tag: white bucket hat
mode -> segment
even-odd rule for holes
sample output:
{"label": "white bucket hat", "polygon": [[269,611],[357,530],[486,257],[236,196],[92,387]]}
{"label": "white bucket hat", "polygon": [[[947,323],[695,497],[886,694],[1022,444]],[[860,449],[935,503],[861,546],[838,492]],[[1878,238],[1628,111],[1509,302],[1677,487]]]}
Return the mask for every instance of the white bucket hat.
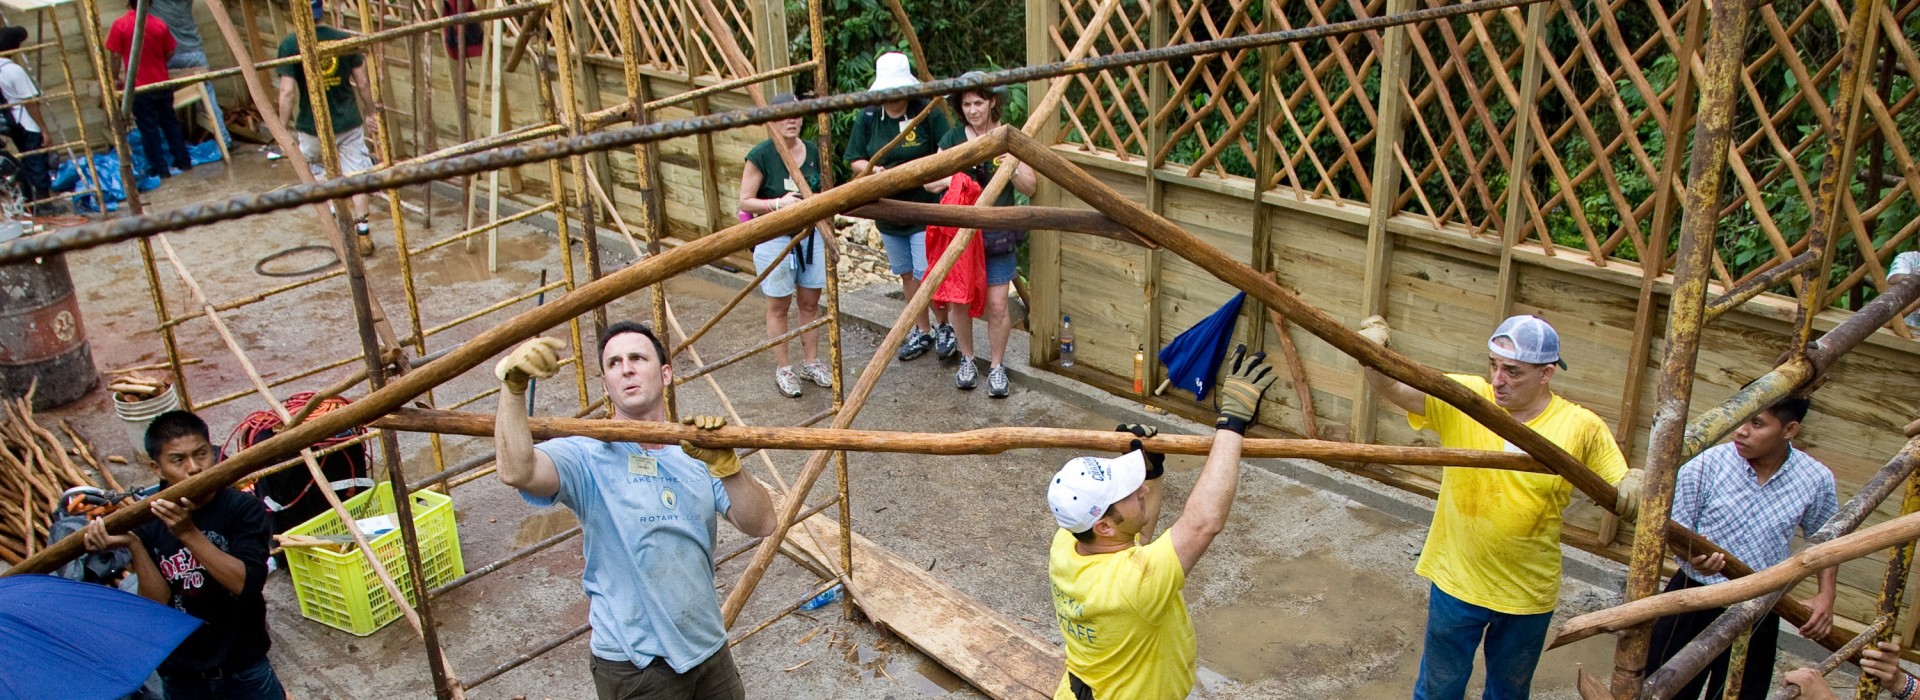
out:
{"label": "white bucket hat", "polygon": [[1088,531],[1111,505],[1133,494],[1145,480],[1145,457],[1137,450],[1115,458],[1080,457],[1070,460],[1057,472],[1048,488],[1048,501],[1057,523],[1071,532],[1078,533]]}
{"label": "white bucket hat", "polygon": [[876,73],[874,81],[869,89],[875,91],[917,85],[920,81],[913,74],[909,57],[901,52],[890,52],[880,55],[876,61]]}

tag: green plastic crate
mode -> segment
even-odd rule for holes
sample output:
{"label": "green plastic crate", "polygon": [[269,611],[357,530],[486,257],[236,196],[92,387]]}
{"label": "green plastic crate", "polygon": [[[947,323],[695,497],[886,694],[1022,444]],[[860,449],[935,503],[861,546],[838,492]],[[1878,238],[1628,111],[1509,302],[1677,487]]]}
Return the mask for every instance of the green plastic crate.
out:
{"label": "green plastic crate", "polygon": [[[320,548],[298,547],[284,550],[303,617],[361,636],[369,635],[402,615],[396,606],[357,547],[344,554]],[[412,507],[426,583],[431,588],[450,582],[465,573],[451,497],[430,491],[415,492]],[[411,605],[418,603],[405,557],[401,531],[397,529],[371,539],[370,544]],[[391,483],[383,482],[343,503],[356,520],[394,513]],[[288,535],[326,536],[348,534],[346,528],[331,510],[287,531]]]}

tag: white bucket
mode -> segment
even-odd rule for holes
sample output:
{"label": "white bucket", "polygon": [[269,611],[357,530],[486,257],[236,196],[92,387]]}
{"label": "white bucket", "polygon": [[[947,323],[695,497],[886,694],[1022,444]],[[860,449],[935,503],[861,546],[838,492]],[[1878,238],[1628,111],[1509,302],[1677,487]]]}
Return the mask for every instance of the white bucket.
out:
{"label": "white bucket", "polygon": [[121,418],[136,457],[147,457],[145,449],[145,439],[146,429],[156,417],[166,412],[178,409],[179,403],[174,387],[170,386],[163,392],[153,398],[132,402],[121,401],[116,393],[113,401],[116,414]]}

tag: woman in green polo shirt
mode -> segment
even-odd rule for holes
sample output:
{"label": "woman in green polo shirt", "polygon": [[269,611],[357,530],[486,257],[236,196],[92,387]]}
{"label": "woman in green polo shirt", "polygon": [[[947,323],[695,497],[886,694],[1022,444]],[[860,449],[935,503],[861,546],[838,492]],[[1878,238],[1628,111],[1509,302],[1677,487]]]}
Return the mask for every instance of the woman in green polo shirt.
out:
{"label": "woman in green polo shirt", "polygon": [[[845,153],[856,177],[937,153],[939,141],[951,128],[941,109],[936,109],[911,132],[905,126],[928,105],[922,100],[899,100],[868,108],[858,113]],[[917,291],[927,269],[924,226],[876,220],[893,274],[900,275],[905,296],[910,299]],[[953,356],[957,351],[946,305],[936,301],[931,308],[931,316],[922,315],[898,351],[899,360],[910,360],[933,348],[942,360]],[[876,61],[876,77],[869,90],[882,90],[919,84],[906,55],[896,52],[883,54]],[[889,199],[936,204],[940,197],[917,186],[891,195]],[[882,154],[878,153],[898,135],[899,144]],[[931,317],[939,320],[937,328],[931,324]],[[931,335],[922,328],[933,328]]]}
{"label": "woman in green polo shirt", "polygon": [[[1009,287],[1017,272],[1017,248],[1027,238],[1025,230],[986,230],[979,234],[984,249],[987,290],[985,313],[991,362],[987,375],[988,396],[995,398],[1005,398],[1010,392],[1009,378],[1003,363],[1011,325],[1008,304]],[[1005,87],[968,90],[949,99],[958,106],[964,121],[962,127],[951,130],[939,142],[940,151],[956,147],[1000,127],[1005,100]],[[1037,178],[1033,169],[1008,154],[975,165],[964,171],[984,189],[999,167],[1015,167],[1010,188],[1003,190],[996,200],[995,206],[1010,206],[1016,203],[1014,191],[1030,197],[1036,192]],[[952,315],[961,360],[955,379],[957,388],[965,390],[975,387],[976,370],[971,316],[963,310]],[[924,186],[927,191],[937,195],[947,189],[948,181],[942,180]],[[984,77],[983,73],[972,71],[961,78]]]}
{"label": "woman in green polo shirt", "polygon": [[[811,227],[762,242],[753,249],[756,272],[767,272],[760,287],[768,302],[766,309],[766,331],[770,340],[789,331],[789,308],[797,296],[800,324],[810,323],[820,316],[819,299],[826,280],[824,244],[819,233]],[[773,137],[756,144],[745,157],[739,191],[739,207],[744,217],[766,214],[799,201],[801,195],[780,154],[785,152],[798,164],[809,189],[817,193],[821,183],[817,144],[800,139],[804,119],[796,117],[773,123]],[[817,358],[818,334],[810,330],[800,336],[806,360],[795,373],[784,341],[772,348],[777,364],[775,383],[781,393],[791,398],[801,396],[801,377],[821,387],[831,387],[832,377],[828,367]],[[773,97],[768,104],[782,104],[796,101],[791,93]],[[806,236],[785,255],[780,255],[794,236]]]}

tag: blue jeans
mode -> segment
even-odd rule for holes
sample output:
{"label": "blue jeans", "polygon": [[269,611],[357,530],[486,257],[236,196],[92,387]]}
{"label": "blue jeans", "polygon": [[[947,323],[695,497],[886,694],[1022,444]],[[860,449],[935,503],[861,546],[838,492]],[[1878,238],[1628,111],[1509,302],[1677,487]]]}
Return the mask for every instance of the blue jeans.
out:
{"label": "blue jeans", "polygon": [[1454,598],[1435,586],[1430,586],[1429,613],[1418,680],[1413,697],[1417,700],[1459,700],[1464,698],[1476,651],[1485,638],[1485,659],[1488,675],[1483,696],[1485,700],[1523,700],[1529,697],[1531,680],[1543,649],[1552,613],[1517,615],[1501,613]]}
{"label": "blue jeans", "polygon": [[196,674],[173,674],[163,676],[168,700],[284,700],[286,694],[269,661],[264,657],[255,664],[216,678],[203,678]]}
{"label": "blue jeans", "polygon": [[[208,66],[207,55],[202,51],[176,51],[169,59],[167,67],[171,70]],[[219,124],[220,137],[223,141],[230,144],[231,140],[224,123],[224,113],[217,100],[213,82],[208,81],[199,84],[198,88],[204,90],[204,99],[213,107],[214,119]]]}

